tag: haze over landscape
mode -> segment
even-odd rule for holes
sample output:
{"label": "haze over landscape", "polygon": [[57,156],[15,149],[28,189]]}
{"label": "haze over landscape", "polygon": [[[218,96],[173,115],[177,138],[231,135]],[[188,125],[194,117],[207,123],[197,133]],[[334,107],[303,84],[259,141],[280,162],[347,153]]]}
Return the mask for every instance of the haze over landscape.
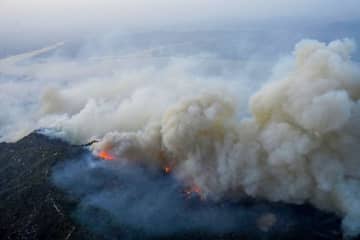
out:
{"label": "haze over landscape", "polygon": [[[146,177],[135,177],[139,170],[128,170],[123,164],[143,165],[160,169],[168,168],[177,181],[196,188],[201,198],[217,202],[226,199],[241,199],[251,197],[276,202],[299,204],[309,203],[319,209],[341,216],[344,236],[357,236],[360,232],[360,122],[360,55],[357,49],[360,43],[360,3],[354,0],[287,1],[283,0],[259,1],[167,1],[159,0],[113,1],[87,1],[3,0],[0,6],[0,141],[15,142],[38,128],[47,136],[60,138],[73,144],[85,144],[96,139],[90,149],[94,155],[105,152],[119,165],[98,165],[86,156],[56,168],[52,180],[56,186],[79,197],[82,205],[77,211],[77,219],[88,224],[86,206],[90,205],[112,214],[115,222],[124,221],[132,227],[137,227],[156,235],[185,230],[188,225],[182,221],[172,227],[155,229],[149,222],[153,215],[148,206],[155,201],[156,195],[151,194],[134,205],[127,197],[139,194],[128,188],[123,191],[105,186],[99,191],[100,178],[89,184],[87,177],[79,179],[75,176],[90,176],[93,166],[103,168],[121,179],[125,176],[151,189],[166,183]],[[163,210],[162,206],[183,209],[172,194],[173,188],[165,187],[155,208],[163,214],[155,220],[161,225],[176,215]],[[231,219],[230,214],[201,212],[193,215],[190,219],[221,215],[223,219]],[[197,223],[194,228],[212,228],[214,222]],[[225,222],[220,231],[233,227],[233,221]],[[127,209],[143,209],[139,212]],[[144,187],[141,191],[151,191]]]}

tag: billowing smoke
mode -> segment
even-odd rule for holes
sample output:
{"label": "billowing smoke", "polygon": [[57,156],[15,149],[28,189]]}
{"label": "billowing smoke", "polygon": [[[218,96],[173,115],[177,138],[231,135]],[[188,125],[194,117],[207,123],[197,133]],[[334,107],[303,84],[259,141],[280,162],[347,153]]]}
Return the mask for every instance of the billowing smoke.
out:
{"label": "billowing smoke", "polygon": [[[62,83],[57,87],[46,90],[42,98],[41,109],[30,128],[43,127],[53,129],[51,133],[75,143],[85,143],[94,139],[101,139],[91,147],[95,155],[104,150],[116,158],[112,171],[127,171],[118,166],[126,162],[162,169],[170,168],[175,178],[186,185],[199,187],[204,198],[216,201],[226,198],[241,198],[246,196],[290,203],[310,203],[317,208],[333,212],[343,217],[343,231],[350,236],[360,234],[360,125],[360,66],[350,59],[356,45],[353,41],[345,39],[326,43],[313,40],[303,40],[296,45],[291,62],[277,68],[284,70],[275,74],[277,78],[267,82],[261,89],[251,95],[252,86],[245,86],[249,83],[198,76],[192,72],[199,67],[197,59],[173,59],[159,70],[158,66],[115,72],[110,79],[103,80],[100,73],[92,78],[77,82],[69,87]],[[68,181],[61,170],[54,178],[59,185],[71,191],[73,179]],[[103,208],[111,207],[112,201],[107,205],[106,194],[101,194],[101,198],[85,199]],[[90,70],[73,63],[59,66],[76,67],[85,71]],[[124,196],[119,193],[118,197],[120,202]],[[224,223],[225,228],[233,225]],[[139,181],[148,182],[140,177]],[[169,201],[177,201],[169,197]]]}

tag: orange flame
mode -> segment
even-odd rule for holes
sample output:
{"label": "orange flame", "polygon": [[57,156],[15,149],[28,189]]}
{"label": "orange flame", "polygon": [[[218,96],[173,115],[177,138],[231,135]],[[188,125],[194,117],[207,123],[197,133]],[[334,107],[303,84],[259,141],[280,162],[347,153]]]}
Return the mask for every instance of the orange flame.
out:
{"label": "orange flame", "polygon": [[99,152],[98,157],[105,160],[114,160],[115,158],[109,153],[103,150],[104,151]]}
{"label": "orange flame", "polygon": [[191,194],[195,194],[199,196],[202,201],[203,199],[204,201],[205,197],[200,187],[195,184],[192,184],[191,186],[186,189],[185,190],[184,192],[187,198],[189,198],[193,195]]}
{"label": "orange flame", "polygon": [[170,174],[171,172],[171,168],[169,166],[165,166],[164,169],[163,169],[166,174]]}

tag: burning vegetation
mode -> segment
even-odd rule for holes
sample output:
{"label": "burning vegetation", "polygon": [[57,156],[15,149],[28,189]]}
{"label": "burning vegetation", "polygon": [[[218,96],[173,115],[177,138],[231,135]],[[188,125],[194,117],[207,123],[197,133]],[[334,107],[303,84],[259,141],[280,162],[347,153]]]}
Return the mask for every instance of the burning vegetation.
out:
{"label": "burning vegetation", "polygon": [[108,152],[104,150],[100,151],[97,155],[98,157],[104,160],[108,160],[111,161],[111,160],[115,160],[115,157],[113,156]]}
{"label": "burning vegetation", "polygon": [[190,185],[190,186],[185,188],[184,191],[185,197],[188,199],[193,197],[194,196],[198,197],[200,199],[203,201],[205,200],[205,196],[201,189],[198,185],[194,184]]}
{"label": "burning vegetation", "polygon": [[[196,197],[204,201],[205,199],[205,195],[201,189],[197,184],[193,183],[189,184],[191,185],[186,185],[183,187],[182,188],[183,190],[182,191],[186,199],[190,199],[191,198]],[[116,157],[112,155],[109,151],[103,150],[101,150],[95,155],[99,158],[106,161],[111,161],[116,159]],[[168,164],[167,166],[163,167],[162,171],[167,175],[173,174],[172,173],[172,166],[171,168]],[[166,155],[162,155],[164,159],[165,156]]]}
{"label": "burning vegetation", "polygon": [[171,172],[171,168],[169,166],[165,166],[163,169],[163,170],[166,174],[170,174]]}

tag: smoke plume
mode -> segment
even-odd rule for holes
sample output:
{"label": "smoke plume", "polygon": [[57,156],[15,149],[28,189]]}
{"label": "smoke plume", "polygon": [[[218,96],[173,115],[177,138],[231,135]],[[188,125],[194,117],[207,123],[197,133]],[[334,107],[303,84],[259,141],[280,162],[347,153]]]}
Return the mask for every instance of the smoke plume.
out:
{"label": "smoke plume", "polygon": [[[112,171],[127,171],[120,167],[123,161],[160,169],[169,167],[176,179],[187,185],[199,187],[204,198],[216,201],[227,198],[241,198],[245,196],[289,203],[309,203],[320,209],[330,211],[343,217],[343,230],[348,235],[360,234],[360,126],[360,66],[351,60],[351,55],[355,49],[355,43],[348,39],[325,43],[313,40],[303,40],[296,45],[290,64],[277,69],[287,69],[275,75],[279,78],[267,82],[255,93],[251,94],[252,86],[246,86],[246,82],[226,81],[194,75],[192,71],[198,68],[198,59],[171,59],[161,71],[156,64],[145,68],[116,71],[107,81],[101,80],[101,70],[106,71],[109,66],[104,66],[92,78],[77,82],[69,87],[61,81],[57,82],[58,86],[44,91],[40,108],[29,129],[40,127],[53,129],[51,133],[75,143],[85,143],[94,139],[101,139],[91,147],[95,155],[104,150],[116,158]],[[88,74],[92,64],[62,63],[56,67],[76,68]],[[100,198],[84,200],[107,208],[113,203],[103,204],[108,201],[105,192]],[[56,182],[63,187],[72,189],[71,184],[67,186],[66,178],[59,173]],[[127,197],[120,194],[115,195],[120,202]],[[11,124],[6,125],[6,117],[0,116],[6,127],[11,128]],[[161,212],[170,222],[173,217]],[[178,201],[165,196],[166,201]],[[148,182],[145,177],[138,181]],[[46,77],[45,71],[41,77]]]}

